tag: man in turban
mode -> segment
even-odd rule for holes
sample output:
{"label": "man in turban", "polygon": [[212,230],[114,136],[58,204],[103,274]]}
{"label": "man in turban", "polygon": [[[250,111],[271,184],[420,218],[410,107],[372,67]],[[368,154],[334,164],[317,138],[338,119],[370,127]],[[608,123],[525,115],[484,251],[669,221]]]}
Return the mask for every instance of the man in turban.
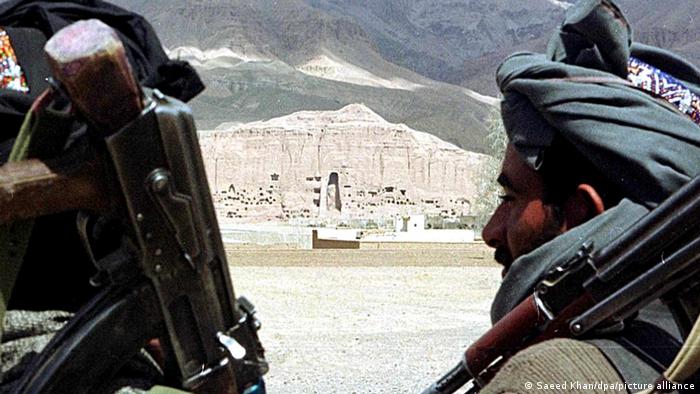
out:
{"label": "man in turban", "polygon": [[[483,238],[488,245],[496,249],[496,260],[504,266],[503,281],[491,309],[492,322],[497,322],[529,295],[547,272],[572,257],[586,241],[600,247],[609,243],[700,172],[700,71],[668,51],[632,42],[630,28],[619,9],[609,0],[581,0],[569,9],[565,21],[549,43],[546,54],[518,53],[507,58],[497,69],[497,80],[503,95],[501,112],[509,140],[499,180],[504,190],[501,203],[484,229]],[[678,345],[670,315],[660,308],[650,308],[622,332],[609,338],[586,341],[559,340],[534,346],[513,359],[486,389],[492,392],[528,392],[523,384],[527,377],[553,380],[558,378],[620,381],[652,383],[672,359]]]}

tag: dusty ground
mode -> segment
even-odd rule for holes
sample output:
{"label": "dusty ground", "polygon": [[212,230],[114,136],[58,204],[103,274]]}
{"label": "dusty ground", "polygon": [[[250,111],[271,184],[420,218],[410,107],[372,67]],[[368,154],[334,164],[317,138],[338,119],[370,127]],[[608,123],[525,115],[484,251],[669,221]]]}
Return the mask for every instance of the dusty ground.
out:
{"label": "dusty ground", "polygon": [[458,361],[464,348],[489,326],[488,309],[500,279],[500,269],[482,258],[466,259],[459,266],[450,261],[442,265],[439,259],[456,252],[435,251],[432,265],[423,264],[431,252],[410,250],[380,251],[383,258],[374,265],[362,251],[295,251],[295,265],[275,264],[286,252],[278,250],[229,250],[229,260],[232,264],[232,273],[237,293],[246,295],[257,305],[263,326],[260,334],[272,369],[266,377],[269,393],[418,393]]}

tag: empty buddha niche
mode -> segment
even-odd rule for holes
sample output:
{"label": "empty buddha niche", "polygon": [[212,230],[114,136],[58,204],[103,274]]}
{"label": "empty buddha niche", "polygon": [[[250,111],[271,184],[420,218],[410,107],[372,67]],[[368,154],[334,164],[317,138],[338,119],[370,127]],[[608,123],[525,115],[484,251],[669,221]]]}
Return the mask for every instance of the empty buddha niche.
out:
{"label": "empty buddha niche", "polygon": [[339,178],[337,172],[331,172],[329,176],[327,185],[326,190],[326,203],[327,211],[330,212],[334,211],[341,212],[341,195],[339,185]]}

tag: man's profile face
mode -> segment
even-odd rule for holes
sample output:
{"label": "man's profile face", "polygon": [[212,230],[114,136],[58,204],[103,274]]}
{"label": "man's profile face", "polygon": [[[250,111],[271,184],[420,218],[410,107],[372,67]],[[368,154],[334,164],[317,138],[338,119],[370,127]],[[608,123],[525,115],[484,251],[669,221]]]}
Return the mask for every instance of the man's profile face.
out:
{"label": "man's profile face", "polygon": [[504,266],[503,275],[508,270],[513,260],[518,257],[531,251],[565,231],[561,215],[557,215],[553,205],[543,203],[544,185],[541,175],[529,167],[513,147],[509,144],[506,150],[501,172],[498,178],[498,182],[503,188],[501,202],[482,232],[482,237],[488,245],[496,249],[495,260]]}

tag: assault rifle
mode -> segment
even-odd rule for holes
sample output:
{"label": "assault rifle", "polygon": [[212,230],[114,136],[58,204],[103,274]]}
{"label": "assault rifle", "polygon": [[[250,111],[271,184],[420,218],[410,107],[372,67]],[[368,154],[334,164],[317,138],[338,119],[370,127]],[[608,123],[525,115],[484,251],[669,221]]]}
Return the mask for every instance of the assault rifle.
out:
{"label": "assault rifle", "polygon": [[422,393],[427,394],[441,394],[452,393],[471,381],[473,393],[489,381],[508,358],[526,347],[549,339],[561,337],[582,337],[598,329],[622,328],[627,319],[654,300],[661,298],[669,305],[683,338],[687,338],[699,314],[698,291],[700,283],[700,230],[697,225],[700,214],[700,177],[696,177],[660,205],[642,218],[611,243],[599,249],[585,242],[575,256],[550,271],[536,287],[534,293],[523,301],[467,349],[460,363]]}
{"label": "assault rifle", "polygon": [[[97,392],[126,361],[155,339],[159,342],[167,384],[199,393],[265,393],[262,377],[268,368],[257,332],[261,326],[251,302],[235,296],[193,122],[189,107],[156,91],[143,91],[135,83],[121,43],[111,29],[97,20],[75,23],[53,36],[45,46],[55,79],[53,92],[42,97],[32,110],[38,114],[50,106],[50,96],[66,94],[74,109],[90,127],[68,151],[49,159],[10,162],[0,169],[0,223],[10,223],[68,210],[84,210],[78,217],[79,233],[99,272],[91,281],[103,288],[100,293],[82,308],[34,360],[17,388],[20,393]],[[89,233],[90,214],[119,222],[123,229],[121,247],[95,260]]]}

